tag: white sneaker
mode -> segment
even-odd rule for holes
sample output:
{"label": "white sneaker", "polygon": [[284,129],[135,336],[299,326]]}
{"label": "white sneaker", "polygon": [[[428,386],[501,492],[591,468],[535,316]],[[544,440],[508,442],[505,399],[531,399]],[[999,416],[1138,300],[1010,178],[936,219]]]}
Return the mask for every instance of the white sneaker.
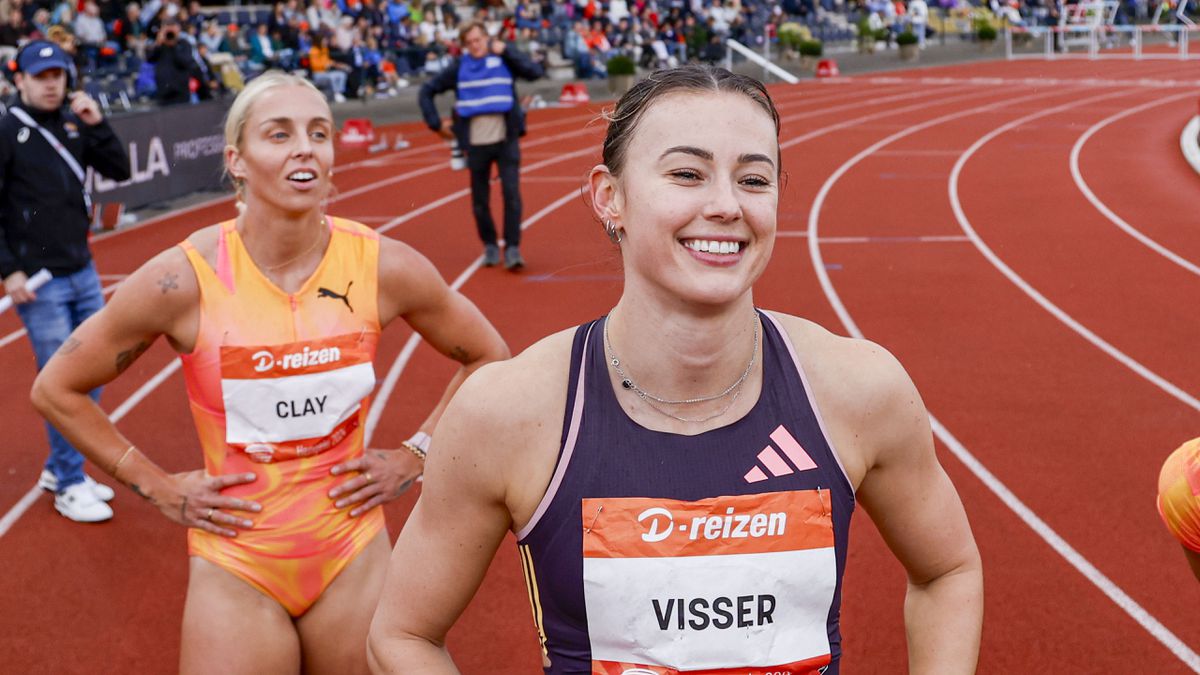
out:
{"label": "white sneaker", "polygon": [[[88,486],[98,499],[107,502],[112,500],[115,496],[114,490],[108,486],[97,482],[91,477],[85,474],[83,484]],[[58,484],[58,480],[56,476],[48,470],[43,470],[38,481],[38,486],[45,490],[52,492],[57,492]]]}
{"label": "white sneaker", "polygon": [[340,93],[334,93],[334,101],[337,103],[342,103],[346,101],[346,97]]}
{"label": "white sneaker", "polygon": [[113,511],[106,503],[97,498],[91,489],[85,483],[77,483],[66,488],[61,494],[57,494],[55,498],[55,509],[65,517],[73,521],[90,523],[107,521],[113,517]]}

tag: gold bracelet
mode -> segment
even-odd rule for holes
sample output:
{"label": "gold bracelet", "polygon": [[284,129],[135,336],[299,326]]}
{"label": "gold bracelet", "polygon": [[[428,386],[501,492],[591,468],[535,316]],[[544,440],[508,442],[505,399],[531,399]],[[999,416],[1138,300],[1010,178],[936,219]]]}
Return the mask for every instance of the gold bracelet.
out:
{"label": "gold bracelet", "polygon": [[109,472],[115,479],[116,473],[119,467],[136,448],[135,445],[131,444],[114,464]]}
{"label": "gold bracelet", "polygon": [[426,451],[423,450],[411,442],[409,441],[402,442],[402,446],[408,450],[423,462],[425,462],[427,455]]}

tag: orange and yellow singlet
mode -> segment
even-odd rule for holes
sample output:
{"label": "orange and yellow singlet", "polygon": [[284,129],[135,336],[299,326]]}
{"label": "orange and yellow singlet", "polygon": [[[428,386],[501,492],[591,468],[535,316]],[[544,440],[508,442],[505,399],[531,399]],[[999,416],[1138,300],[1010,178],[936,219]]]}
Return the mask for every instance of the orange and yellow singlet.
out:
{"label": "orange and yellow singlet", "polygon": [[1166,461],[1160,473],[1157,504],[1160,515],[1172,534],[1188,549],[1200,553],[1200,437],[1187,442],[1173,452]]}
{"label": "orange and yellow singlet", "polygon": [[199,330],[194,351],[181,357],[191,408],[209,475],[254,472],[257,481],[224,490],[227,495],[260,502],[262,513],[250,515],[255,526],[230,539],[190,528],[188,551],[229,571],[278,601],[293,616],[302,615],[384,526],[382,511],[374,508],[356,519],[336,507],[327,492],[348,478],[331,476],[330,467],[362,455],[364,426],[375,379],[372,365],[380,330],[377,299],[378,234],[361,224],[328,217],[331,239],[320,265],[300,290],[290,295],[273,284],[252,261],[232,221],[221,223],[215,270],[187,240],[181,244],[198,277],[201,299]]}

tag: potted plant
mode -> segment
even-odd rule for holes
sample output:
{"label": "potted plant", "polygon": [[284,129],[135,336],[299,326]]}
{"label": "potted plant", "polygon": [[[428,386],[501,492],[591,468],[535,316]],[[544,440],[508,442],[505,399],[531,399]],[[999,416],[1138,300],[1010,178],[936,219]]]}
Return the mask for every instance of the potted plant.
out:
{"label": "potted plant", "polygon": [[877,30],[871,27],[871,23],[868,17],[864,16],[857,24],[858,44],[859,53],[868,54],[874,53],[877,34]]}
{"label": "potted plant", "polygon": [[632,58],[623,54],[617,54],[610,58],[606,64],[608,88],[611,94],[620,97],[631,88],[636,75],[636,64]]}
{"label": "potted plant", "polygon": [[808,39],[808,32],[807,28],[795,22],[788,22],[781,24],[778,30],[778,38],[779,46],[784,58],[790,60],[796,58],[801,43]]}
{"label": "potted plant", "polygon": [[900,59],[904,61],[912,61],[917,59],[919,55],[918,37],[910,30],[906,30],[897,35],[896,42],[899,48]]}
{"label": "potted plant", "polygon": [[998,34],[996,29],[991,23],[984,20],[979,20],[976,22],[975,35],[980,45],[981,51],[989,51],[994,47]]}
{"label": "potted plant", "polygon": [[806,70],[811,71],[815,70],[817,61],[823,54],[823,43],[819,40],[814,39],[801,41],[798,46],[798,50],[801,58],[801,67]]}

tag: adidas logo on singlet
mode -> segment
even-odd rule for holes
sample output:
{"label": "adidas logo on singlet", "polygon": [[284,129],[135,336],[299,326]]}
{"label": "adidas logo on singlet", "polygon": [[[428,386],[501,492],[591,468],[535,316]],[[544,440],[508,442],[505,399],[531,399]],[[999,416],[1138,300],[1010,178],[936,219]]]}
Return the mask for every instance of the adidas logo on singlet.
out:
{"label": "adidas logo on singlet", "polygon": [[754,483],[767,480],[769,476],[779,477],[791,474],[797,471],[802,472],[817,468],[817,465],[794,437],[781,424],[769,435],[790,462],[786,461],[772,445],[767,445],[757,456],[758,462],[743,476],[747,483]]}

